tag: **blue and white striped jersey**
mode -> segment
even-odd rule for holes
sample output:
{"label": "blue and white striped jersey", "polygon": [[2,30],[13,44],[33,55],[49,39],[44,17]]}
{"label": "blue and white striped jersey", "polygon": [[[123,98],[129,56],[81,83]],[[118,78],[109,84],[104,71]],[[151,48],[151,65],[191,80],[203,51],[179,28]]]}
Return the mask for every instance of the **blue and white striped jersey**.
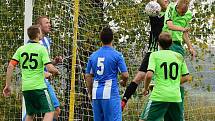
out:
{"label": "blue and white striped jersey", "polygon": [[117,79],[118,72],[127,72],[127,68],[122,54],[113,48],[109,46],[104,46],[102,47],[91,55],[88,61],[86,72],[88,74],[92,74],[94,75],[93,86],[92,95],[92,99],[102,99],[119,98],[119,90],[118,86]]}
{"label": "blue and white striped jersey", "polygon": [[[38,42],[42,45],[45,46],[49,54],[50,54],[50,47],[52,42],[51,38],[45,36]],[[47,71],[46,67],[44,70]]]}
{"label": "blue and white striped jersey", "polygon": [[45,36],[46,37],[44,37],[39,41],[41,45],[45,46],[47,48],[49,55],[50,53],[50,48],[52,41],[50,38]]}

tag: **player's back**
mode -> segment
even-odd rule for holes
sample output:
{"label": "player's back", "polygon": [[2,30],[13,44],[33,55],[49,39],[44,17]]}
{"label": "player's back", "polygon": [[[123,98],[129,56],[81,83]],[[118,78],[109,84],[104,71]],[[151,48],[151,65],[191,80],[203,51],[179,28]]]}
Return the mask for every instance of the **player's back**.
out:
{"label": "player's back", "polygon": [[119,71],[119,66],[122,59],[122,54],[117,51],[111,47],[107,46],[104,46],[92,54],[90,58],[90,62],[93,66],[92,67],[92,72],[94,76],[93,89],[93,93],[96,93],[94,94],[93,95],[93,99],[107,99],[115,97],[119,97],[119,93],[117,81],[117,75]]}
{"label": "player's back", "polygon": [[45,47],[44,47],[38,43],[31,41],[25,45],[20,47],[14,55],[13,58],[14,59],[18,61],[19,61],[21,67],[22,73],[22,89],[23,91],[30,90],[41,89],[46,88],[46,86],[44,82],[44,65],[48,63],[50,63],[49,57],[47,57],[48,55],[48,53]]}
{"label": "player's back", "polygon": [[152,94],[150,98],[155,101],[174,102],[179,102],[181,101],[180,90],[180,78],[182,74],[187,73],[187,69],[185,65],[184,59],[182,55],[178,53],[174,52],[170,50],[162,50],[155,52],[150,55],[150,64],[148,68],[149,70],[153,70],[155,75],[156,82]]}

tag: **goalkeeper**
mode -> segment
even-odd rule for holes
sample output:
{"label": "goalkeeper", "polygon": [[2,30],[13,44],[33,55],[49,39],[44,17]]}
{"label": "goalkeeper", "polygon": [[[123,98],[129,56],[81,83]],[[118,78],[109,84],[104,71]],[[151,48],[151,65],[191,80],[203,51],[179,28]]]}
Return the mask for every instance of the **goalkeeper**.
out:
{"label": "goalkeeper", "polygon": [[157,41],[158,37],[162,30],[164,23],[164,15],[167,7],[169,3],[169,1],[167,0],[158,0],[157,2],[159,3],[162,9],[161,12],[160,16],[152,17],[149,16],[151,28],[149,42],[148,51],[145,56],[143,60],[142,61],[141,65],[138,72],[135,77],[126,89],[125,94],[124,92],[123,98],[121,102],[122,109],[124,109],[125,106],[128,100],[135,92],[137,88],[137,87],[144,78],[147,70],[148,65],[149,57],[151,53],[158,50],[158,46]]}

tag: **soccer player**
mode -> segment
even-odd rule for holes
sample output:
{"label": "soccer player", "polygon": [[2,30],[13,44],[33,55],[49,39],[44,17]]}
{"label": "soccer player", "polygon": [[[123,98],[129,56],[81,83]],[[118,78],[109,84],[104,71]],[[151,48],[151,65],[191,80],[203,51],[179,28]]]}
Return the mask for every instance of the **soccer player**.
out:
{"label": "soccer player", "polygon": [[[47,49],[50,55],[50,48],[52,41],[47,35],[47,34],[51,32],[51,26],[49,18],[46,16],[42,16],[36,19],[36,25],[37,23],[40,27],[42,31],[42,39],[39,41],[41,45],[45,46]],[[55,111],[55,113],[53,121],[56,121],[58,118],[60,114],[60,104],[58,99],[51,84],[50,83],[48,78],[52,75],[45,70],[46,79],[45,80],[46,84],[52,100],[54,105]],[[55,60],[52,60],[52,64],[57,64],[57,63],[62,61],[62,57],[61,56],[57,56],[53,59]]]}
{"label": "soccer player", "polygon": [[122,54],[114,49],[112,46],[113,37],[113,33],[111,29],[107,27],[101,31],[100,36],[100,40],[102,41],[103,45],[100,49],[93,53],[90,57],[87,64],[86,75],[85,74],[87,85],[87,86],[89,93],[89,97],[92,97],[94,120],[95,121],[122,121],[122,112],[120,103],[120,99],[118,86],[117,79],[118,72],[121,72],[121,79],[120,83],[122,86],[126,86],[126,83],[128,78],[128,74],[126,65]]}
{"label": "soccer player", "polygon": [[149,85],[153,75],[155,76],[156,80],[156,82],[152,92],[149,99],[150,99],[147,105],[145,113],[140,117],[145,121],[160,121],[164,119],[166,121],[183,121],[183,118],[180,107],[180,102],[182,101],[180,91],[180,84],[181,76],[183,76],[185,81],[186,80],[190,81],[190,78],[188,70],[183,56],[179,53],[173,51],[168,49],[172,43],[172,38],[170,34],[164,32],[159,35],[158,43],[161,50],[156,52],[154,52],[150,55],[148,68],[147,71],[145,78],[143,91],[144,95],[148,95]]}
{"label": "soccer player", "polygon": [[192,56],[192,60],[196,55],[196,53],[192,46],[192,45],[189,38],[189,22],[191,21],[192,17],[192,12],[188,9],[189,5],[189,0],[179,0],[175,3],[170,3],[165,14],[165,18],[164,22],[163,31],[171,33],[172,39],[173,39],[173,43],[171,47],[169,48],[172,50],[178,52],[184,56],[185,55],[185,51],[182,45],[183,41],[185,42],[188,48],[188,49]]}
{"label": "soccer player", "polygon": [[151,28],[149,42],[148,51],[145,56],[143,60],[142,61],[141,65],[138,72],[135,77],[126,89],[125,93],[124,93],[122,101],[121,102],[122,108],[123,110],[128,100],[135,92],[137,88],[137,87],[144,78],[147,70],[150,53],[158,50],[158,46],[157,41],[158,37],[162,30],[164,23],[164,14],[169,3],[169,1],[167,0],[159,0],[157,1],[161,6],[162,10],[160,16],[152,17],[149,16]]}
{"label": "soccer player", "polygon": [[39,44],[39,40],[41,39],[42,35],[41,29],[36,25],[32,25],[34,26],[29,27],[27,31],[30,39],[28,43],[25,45],[18,48],[16,52],[13,56],[12,59],[9,64],[7,69],[6,80],[6,85],[3,91],[4,96],[10,96],[11,90],[11,83],[13,71],[18,63],[19,63],[21,67],[22,77],[22,90],[24,97],[27,112],[26,121],[33,121],[34,114],[45,113],[44,119],[42,120],[47,121],[51,121],[53,120],[54,112],[54,108],[48,92],[47,87],[44,81],[45,76],[44,73],[44,67],[46,67],[49,72],[53,74],[59,74],[59,71],[52,65],[48,55],[48,53],[45,47]]}
{"label": "soccer player", "polygon": [[[175,3],[170,3],[167,8],[165,15],[165,17],[163,31],[171,33],[173,43],[170,47],[170,50],[172,50],[179,53],[183,56],[185,55],[185,51],[183,47],[183,42],[187,44],[188,49],[192,56],[192,58],[193,60],[196,55],[196,53],[192,46],[192,45],[189,38],[189,22],[190,22],[192,18],[192,14],[190,10],[188,9],[189,5],[189,0],[179,0]],[[181,113],[184,114],[184,88],[185,87],[181,86],[181,94],[182,98],[181,107]]]}

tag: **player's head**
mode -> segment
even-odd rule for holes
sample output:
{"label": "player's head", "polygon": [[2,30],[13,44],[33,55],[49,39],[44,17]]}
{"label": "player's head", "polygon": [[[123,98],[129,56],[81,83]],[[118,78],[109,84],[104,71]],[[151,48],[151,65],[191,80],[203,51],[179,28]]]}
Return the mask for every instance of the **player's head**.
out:
{"label": "player's head", "polygon": [[108,27],[104,27],[106,28],[103,28],[100,34],[100,39],[104,45],[106,45],[111,43],[113,39],[113,31]]}
{"label": "player's head", "polygon": [[169,0],[157,0],[157,1],[160,5],[162,9],[162,10],[166,10],[169,3]]}
{"label": "player's head", "polygon": [[187,11],[189,6],[189,0],[178,0],[177,6],[177,10],[180,15],[184,15]]}
{"label": "player's head", "polygon": [[30,26],[27,30],[27,33],[30,40],[38,40],[39,41],[42,37],[42,33],[39,25],[34,25]]}
{"label": "player's head", "polygon": [[35,23],[39,25],[40,25],[40,27],[42,31],[43,34],[47,34],[50,33],[51,29],[51,26],[49,18],[46,16],[40,16],[40,17],[36,19]]}
{"label": "player's head", "polygon": [[164,50],[169,49],[169,47],[170,47],[172,43],[172,39],[171,35],[167,32],[163,32],[159,35],[158,42],[159,46]]}

